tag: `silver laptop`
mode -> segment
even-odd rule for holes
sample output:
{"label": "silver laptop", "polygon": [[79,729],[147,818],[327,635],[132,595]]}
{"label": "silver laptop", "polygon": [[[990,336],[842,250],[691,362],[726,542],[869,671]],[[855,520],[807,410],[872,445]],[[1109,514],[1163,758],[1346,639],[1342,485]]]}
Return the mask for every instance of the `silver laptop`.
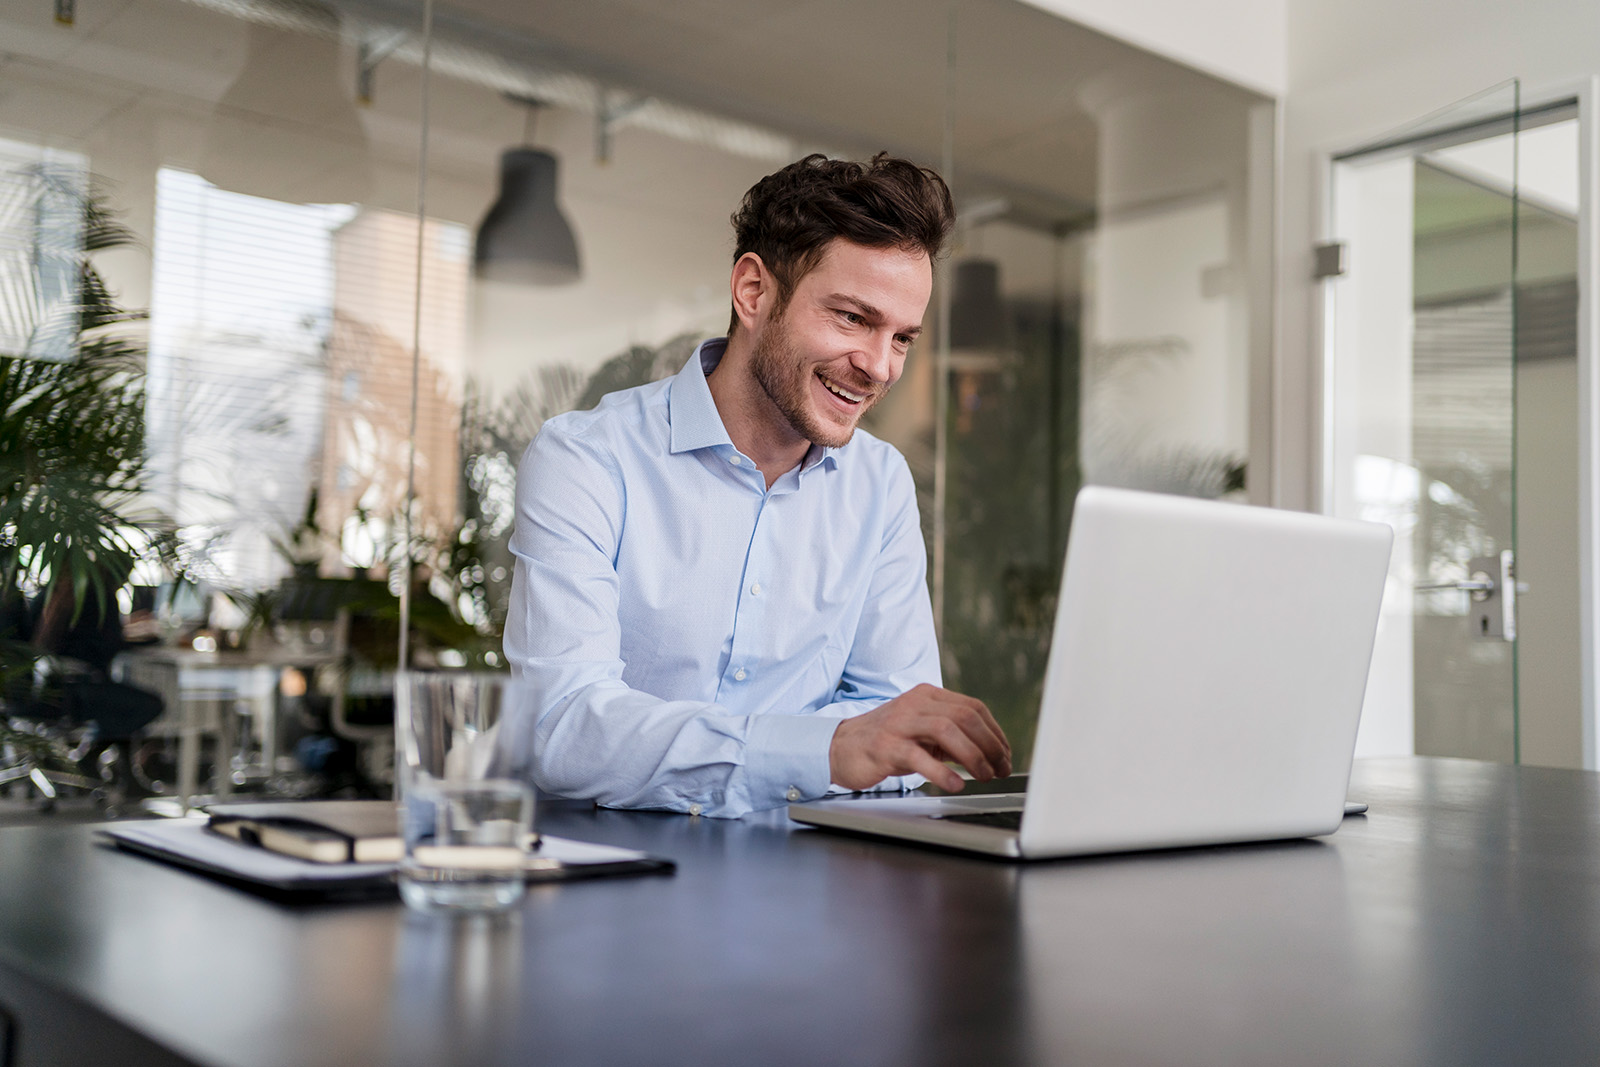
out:
{"label": "silver laptop", "polygon": [[1026,794],[836,800],[790,805],[789,815],[803,823],[1024,859],[1303,837],[1334,832],[1341,821],[1393,536],[1384,524],[1091,486],[1077,496]]}

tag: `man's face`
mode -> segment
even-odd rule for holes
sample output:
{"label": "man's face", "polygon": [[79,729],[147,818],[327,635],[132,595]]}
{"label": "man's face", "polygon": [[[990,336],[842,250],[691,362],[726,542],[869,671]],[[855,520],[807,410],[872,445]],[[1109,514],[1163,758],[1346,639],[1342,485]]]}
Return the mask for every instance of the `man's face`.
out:
{"label": "man's face", "polygon": [[932,288],[931,262],[925,253],[866,247],[836,238],[826,248],[819,265],[798,281],[786,308],[769,318],[754,341],[751,367],[756,380],[795,432],[815,444],[837,447],[848,443],[860,418],[902,375],[908,348],[919,333]]}

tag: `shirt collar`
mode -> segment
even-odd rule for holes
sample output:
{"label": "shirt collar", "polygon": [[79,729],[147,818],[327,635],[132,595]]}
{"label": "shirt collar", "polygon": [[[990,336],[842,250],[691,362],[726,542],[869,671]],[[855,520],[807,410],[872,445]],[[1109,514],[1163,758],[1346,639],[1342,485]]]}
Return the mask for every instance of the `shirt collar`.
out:
{"label": "shirt collar", "polygon": [[732,444],[713,399],[706,376],[720,363],[728,339],[717,338],[702,342],[675,377],[670,388],[668,401],[671,433],[671,450],[674,454],[712,446]]}
{"label": "shirt collar", "polygon": [[[720,445],[733,446],[717,408],[706,378],[719,363],[725,353],[727,337],[703,341],[674,378],[668,397],[671,438],[671,452],[675,454]],[[825,462],[837,467],[840,448],[822,447],[818,457],[815,444],[800,464],[801,475]]]}

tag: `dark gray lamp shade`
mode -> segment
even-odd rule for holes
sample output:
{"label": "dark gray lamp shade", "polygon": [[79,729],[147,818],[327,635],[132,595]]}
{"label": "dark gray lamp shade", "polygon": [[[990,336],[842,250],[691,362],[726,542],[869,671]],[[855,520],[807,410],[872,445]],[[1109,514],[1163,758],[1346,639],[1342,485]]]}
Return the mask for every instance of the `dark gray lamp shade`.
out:
{"label": "dark gray lamp shade", "polygon": [[556,203],[558,162],[554,155],[544,150],[524,147],[508,150],[502,156],[499,196],[478,227],[474,255],[475,272],[479,278],[537,285],[564,285],[577,281],[581,273],[579,255],[572,228]]}
{"label": "dark gray lamp shade", "polygon": [[972,258],[955,264],[951,298],[950,319],[951,347],[955,349],[990,350],[1002,348],[1005,343],[1005,314],[999,286],[999,265],[995,260]]}

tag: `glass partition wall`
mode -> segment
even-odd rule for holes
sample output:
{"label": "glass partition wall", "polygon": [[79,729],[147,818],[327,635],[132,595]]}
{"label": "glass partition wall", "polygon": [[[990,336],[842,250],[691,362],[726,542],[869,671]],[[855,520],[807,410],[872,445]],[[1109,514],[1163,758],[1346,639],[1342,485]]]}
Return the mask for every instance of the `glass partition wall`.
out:
{"label": "glass partition wall", "polygon": [[1328,279],[1324,294],[1328,327],[1326,508],[1333,514],[1385,521],[1396,529],[1396,542],[1357,753],[1374,755],[1417,754],[1577,767],[1592,762],[1584,727],[1580,603],[1578,308],[1580,134],[1575,99],[1524,101],[1516,81],[1483,92],[1378,141],[1332,160],[1331,235],[1347,249],[1345,269]]}
{"label": "glass partition wall", "polygon": [[[518,5],[489,0],[430,6],[369,0],[138,0],[115,9],[25,2],[0,13],[0,253],[0,341],[10,368],[53,366],[64,405],[96,338],[114,338],[126,364],[91,385],[138,424],[120,484],[102,488],[104,537],[127,549],[104,578],[125,633],[196,660],[254,671],[249,683],[184,666],[169,695],[204,735],[201,782],[309,791],[383,789],[388,679],[398,663],[496,668],[511,567],[507,546],[516,461],[546,418],[678,370],[699,341],[727,331],[732,210],[755,180],[809,151],[862,158],[884,148],[945,172],[958,201],[958,230],[904,378],[865,425],[905,453],[918,484],[947,683],[988,701],[1026,762],[1076,488],[1091,482],[1265,502],[1264,324],[1269,323],[1271,103],[1010,0],[892,0],[836,14],[780,5]],[[6,531],[10,587],[37,605],[70,563],[31,542],[12,508]],[[142,788],[172,789],[181,716],[167,711],[134,753]],[[64,335],[39,325],[91,297],[107,304]],[[100,462],[88,443],[58,459],[68,477]],[[80,260],[105,283],[79,285]]]}
{"label": "glass partition wall", "polygon": [[[754,180],[811,150],[862,158],[884,148],[942,170],[956,194],[959,225],[903,380],[863,425],[905,453],[918,484],[947,684],[984,698],[1007,728],[1026,765],[1074,495],[1087,482],[1245,499],[1262,412],[1250,410],[1266,355],[1260,339],[1269,301],[1254,285],[1270,249],[1271,104],[1009,0],[885,3],[837,14],[757,6],[730,25],[720,10],[659,12],[627,4],[621,26],[601,15],[474,7],[526,83],[518,88],[458,85],[459,107],[496,132],[498,143],[431,142],[432,175],[476,174],[478,221],[504,192],[496,160],[527,144],[559,160],[556,199],[578,247],[576,276],[556,285],[477,279],[468,387],[476,405],[465,448],[486,448],[472,468],[499,496],[476,498],[502,562],[510,469],[544,417],[593,403],[606,391],[676,373],[699,340],[726,332],[732,210]],[[495,623],[507,589],[497,583],[486,598]],[[784,61],[774,62],[770,42],[782,40]]]}

